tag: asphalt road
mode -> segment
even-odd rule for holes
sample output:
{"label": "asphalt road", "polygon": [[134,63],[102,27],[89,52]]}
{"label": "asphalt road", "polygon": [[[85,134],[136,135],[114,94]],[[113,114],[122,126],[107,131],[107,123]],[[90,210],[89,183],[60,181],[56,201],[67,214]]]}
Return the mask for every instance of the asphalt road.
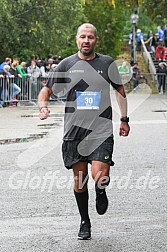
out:
{"label": "asphalt road", "polygon": [[[97,214],[95,208],[95,197],[93,181],[89,179],[89,208],[92,225],[92,239],[88,241],[78,241],[77,236],[80,220],[73,194],[73,180],[72,173],[64,168],[61,155],[62,132],[63,130],[62,107],[56,106],[51,107],[54,116],[45,121],[40,121],[37,116],[37,108],[16,108],[0,110],[1,119],[0,134],[0,140],[4,140],[0,146],[0,252],[19,252],[23,251],[30,252],[103,252],[167,252],[167,173],[166,169],[167,157],[167,111],[167,95],[152,95],[145,98],[134,94],[129,97],[129,107],[131,123],[131,132],[128,138],[118,137],[118,114],[114,113],[115,142],[114,157],[115,165],[111,170],[111,183],[107,190],[109,201],[109,207],[107,212],[103,217]],[[17,143],[13,140],[19,138],[25,140]],[[14,143],[4,142],[5,139],[12,139]],[[29,136],[39,136],[43,136],[32,140]]]}

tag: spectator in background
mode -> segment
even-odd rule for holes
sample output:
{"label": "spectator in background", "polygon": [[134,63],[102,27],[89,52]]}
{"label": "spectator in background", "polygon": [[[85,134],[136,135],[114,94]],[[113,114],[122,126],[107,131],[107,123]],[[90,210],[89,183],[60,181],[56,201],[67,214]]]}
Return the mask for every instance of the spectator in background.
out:
{"label": "spectator in background", "polygon": [[53,62],[54,64],[55,62],[53,58],[53,55],[51,54],[49,54],[47,58],[47,62],[52,66]]}
{"label": "spectator in background", "polygon": [[9,71],[11,75],[15,76],[14,77],[13,81],[14,81],[12,89],[12,93],[13,95],[12,99],[16,99],[14,98],[21,92],[21,88],[15,84],[18,83],[19,83],[19,78],[21,78],[23,77],[19,74],[17,69],[18,65],[17,61],[14,61],[12,64],[12,65]]}
{"label": "spectator in background", "polygon": [[163,41],[163,37],[164,33],[160,25],[159,27],[158,25],[157,30],[157,41]]}
{"label": "spectator in background", "polygon": [[17,68],[18,74],[19,74],[23,77],[28,77],[29,76],[27,72],[26,71],[26,66],[27,66],[26,62],[21,62],[20,66],[19,64]]}
{"label": "spectator in background", "polygon": [[140,29],[137,29],[136,35],[137,43],[137,51],[141,51],[141,41],[143,38],[144,37],[143,34]]}
{"label": "spectator in background", "polygon": [[31,60],[31,64],[28,68],[27,66],[27,73],[30,74],[31,78],[36,78],[40,76],[40,70],[38,66],[37,67],[37,63],[36,60]]}
{"label": "spectator in background", "polygon": [[37,92],[38,84],[37,86],[38,82],[38,78],[41,74],[40,69],[37,65],[36,61],[35,60],[31,60],[31,64],[27,69],[27,73],[30,74],[31,74],[30,80],[29,81],[31,82],[29,82],[31,90],[31,95],[30,99],[35,99],[37,98],[37,94],[38,90]]}
{"label": "spectator in background", "polygon": [[13,58],[13,63],[16,63],[18,67],[19,63],[19,59],[17,58]]}
{"label": "spectator in background", "polygon": [[31,55],[30,59],[27,63],[26,65],[28,69],[29,65],[30,66],[32,61],[36,61],[37,66],[39,67],[38,62],[39,59],[37,55]]}
{"label": "spectator in background", "polygon": [[163,88],[163,92],[164,94],[166,90],[166,86],[167,70],[166,63],[164,62],[160,62],[157,70],[158,84],[158,90],[160,94],[161,92],[161,88]]}
{"label": "spectator in background", "polygon": [[45,87],[45,85],[47,81],[48,75],[49,77],[49,72],[51,68],[51,66],[49,62],[47,61],[45,61],[43,66],[40,67],[40,90],[44,85]]}
{"label": "spectator in background", "polygon": [[138,66],[138,63],[134,63],[133,67],[132,68],[132,74],[133,88],[134,93],[136,90],[137,85],[138,87],[140,75],[140,70]]}
{"label": "spectator in background", "polygon": [[3,75],[2,82],[2,92],[1,96],[2,102],[1,100],[1,104],[3,107],[5,102],[6,102],[10,92],[10,98],[9,96],[10,102],[9,104],[11,105],[11,102],[12,104],[14,98],[19,94],[21,90],[14,82],[15,78],[14,80],[14,76],[11,72],[10,74],[10,66],[8,65],[4,65],[3,69],[4,70],[0,72],[1,75]]}
{"label": "spectator in background", "polygon": [[53,63],[53,58],[50,58],[47,60],[50,65],[54,64]]}
{"label": "spectator in background", "polygon": [[1,106],[5,106],[5,103],[7,100],[9,92],[9,74],[10,66],[6,64],[5,64],[3,68],[4,69],[0,71],[0,75],[2,76],[1,81],[2,92],[1,93],[1,103],[0,101]]}
{"label": "spectator in background", "polygon": [[21,78],[22,77],[21,74],[18,73],[18,71],[17,66],[18,68],[18,64],[15,60],[12,64],[9,72],[16,78]]}
{"label": "spectator in background", "polygon": [[118,70],[123,84],[127,83],[129,81],[129,77],[131,72],[131,70],[128,65],[126,59],[124,61],[124,58],[122,62],[121,62],[122,64],[118,66]]}
{"label": "spectator in background", "polygon": [[58,57],[59,56],[55,55],[52,57],[53,61],[54,64],[58,64]]}
{"label": "spectator in background", "polygon": [[47,58],[47,62],[49,59],[53,59],[53,55],[51,54],[49,54]]}
{"label": "spectator in background", "polygon": [[64,58],[60,55],[61,56],[58,56],[56,63],[59,64],[63,59]]}
{"label": "spectator in background", "polygon": [[153,35],[153,34],[152,30],[149,30],[147,34],[147,40],[150,39]]}
{"label": "spectator in background", "polygon": [[144,43],[146,44],[147,48],[148,51],[153,53],[153,56],[155,56],[155,49],[157,45],[157,41],[156,34],[152,34],[152,36],[147,39]]}
{"label": "spectator in background", "polygon": [[45,78],[48,77],[50,69],[51,69],[51,64],[47,61],[45,61],[43,66],[40,67],[40,69],[41,77]]}
{"label": "spectator in background", "polygon": [[153,35],[150,33],[150,30],[147,35],[147,39],[144,43],[146,46],[148,51],[151,52],[151,44]]}
{"label": "spectator in background", "polygon": [[61,57],[63,56],[53,56],[52,61],[53,59],[53,64],[51,64],[51,68],[53,68],[57,67],[57,66],[63,58]]}
{"label": "spectator in background", "polygon": [[18,74],[20,74],[22,76],[21,83],[21,87],[23,99],[26,99],[27,97],[27,91],[28,93],[27,86],[27,80],[31,75],[31,74],[26,72],[26,66],[27,66],[26,62],[21,62],[21,64],[17,66]]}
{"label": "spectator in background", "polygon": [[0,67],[0,71],[3,71],[4,65],[9,65],[10,67],[12,62],[11,58],[9,58],[7,57],[3,63],[1,63]]}
{"label": "spectator in background", "polygon": [[156,48],[156,59],[160,61],[165,61],[166,55],[166,49],[163,45],[162,41],[159,41],[159,44]]}
{"label": "spectator in background", "polygon": [[165,46],[167,49],[167,25],[165,25],[164,30],[164,40]]}
{"label": "spectator in background", "polygon": [[154,32],[153,34],[150,45],[151,45],[151,51],[152,51],[154,56],[155,56],[155,52],[157,45],[157,36]]}

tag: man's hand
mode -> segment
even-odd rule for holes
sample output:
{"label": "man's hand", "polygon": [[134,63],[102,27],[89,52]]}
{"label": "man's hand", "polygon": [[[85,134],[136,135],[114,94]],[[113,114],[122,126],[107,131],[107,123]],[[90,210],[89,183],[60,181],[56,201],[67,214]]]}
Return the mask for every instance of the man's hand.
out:
{"label": "man's hand", "polygon": [[121,136],[125,136],[124,137],[129,135],[130,129],[130,127],[128,123],[126,122],[121,122],[120,127],[119,135]]}
{"label": "man's hand", "polygon": [[42,120],[47,119],[49,117],[50,111],[47,107],[45,108],[46,107],[40,109],[39,118]]}

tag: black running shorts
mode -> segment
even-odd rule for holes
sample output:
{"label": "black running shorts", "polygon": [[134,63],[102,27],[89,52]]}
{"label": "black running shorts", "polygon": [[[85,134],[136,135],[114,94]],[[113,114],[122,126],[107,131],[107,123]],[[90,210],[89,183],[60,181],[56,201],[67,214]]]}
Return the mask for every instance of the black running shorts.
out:
{"label": "black running shorts", "polygon": [[[112,165],[113,167],[114,163],[112,160],[112,155],[113,151],[114,141],[113,137],[110,137],[106,140],[90,154],[87,156],[83,156],[78,153],[77,147],[80,142],[80,140],[70,141],[64,141],[62,145],[62,151],[63,159],[65,166],[67,169],[71,169],[73,164],[75,164],[80,161],[84,161],[88,163],[91,163],[91,161],[99,161],[110,164],[111,167]],[[89,148],[90,144],[91,146],[92,141],[88,140],[87,140],[85,144],[85,149]]]}

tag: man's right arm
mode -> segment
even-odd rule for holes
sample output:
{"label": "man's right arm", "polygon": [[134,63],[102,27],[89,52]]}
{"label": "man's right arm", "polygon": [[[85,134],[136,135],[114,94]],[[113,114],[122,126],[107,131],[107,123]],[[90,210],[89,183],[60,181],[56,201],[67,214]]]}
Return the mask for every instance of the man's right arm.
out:
{"label": "man's right arm", "polygon": [[50,110],[47,107],[49,98],[52,92],[52,90],[51,89],[47,87],[43,87],[39,94],[38,99],[38,106],[40,111],[39,114],[39,118],[42,120],[46,119],[49,115],[50,114]]}

